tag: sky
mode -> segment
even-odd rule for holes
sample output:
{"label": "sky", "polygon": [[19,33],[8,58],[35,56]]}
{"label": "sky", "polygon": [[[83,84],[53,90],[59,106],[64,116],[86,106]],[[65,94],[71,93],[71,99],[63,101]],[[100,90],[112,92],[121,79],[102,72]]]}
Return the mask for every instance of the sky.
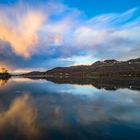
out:
{"label": "sky", "polygon": [[35,70],[45,70],[60,66],[64,66],[79,65],[83,64],[88,65],[98,60],[113,59],[126,60],[140,57],[140,0],[70,0],[8,0],[0,0],[0,65],[5,67],[14,73],[20,73]]}

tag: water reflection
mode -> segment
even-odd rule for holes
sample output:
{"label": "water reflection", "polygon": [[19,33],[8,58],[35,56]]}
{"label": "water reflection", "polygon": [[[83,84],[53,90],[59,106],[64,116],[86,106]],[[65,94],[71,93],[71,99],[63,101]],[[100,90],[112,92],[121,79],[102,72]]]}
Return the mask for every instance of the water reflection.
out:
{"label": "water reflection", "polygon": [[43,80],[19,79],[11,78],[7,84],[7,88],[0,90],[0,93],[6,93],[4,94],[0,94],[0,138],[5,140],[9,138],[16,139],[32,139],[47,139],[54,140],[63,139],[74,140],[72,139],[81,140],[90,140],[94,139],[105,140],[117,140],[121,139],[130,140],[132,139],[139,140],[140,136],[140,94],[139,90],[134,90],[126,88],[123,89],[113,90],[98,89],[91,85],[86,84],[86,86],[74,84],[59,84]]}
{"label": "water reflection", "polygon": [[0,79],[0,87],[2,87],[6,85],[9,79]]}
{"label": "water reflection", "polygon": [[26,139],[37,138],[39,136],[39,132],[35,121],[37,116],[35,109],[30,105],[28,99],[29,101],[29,95],[25,95],[17,98],[12,102],[8,109],[1,112],[0,115],[0,133],[4,140],[5,139],[12,135],[10,134],[12,133],[13,138],[11,139],[16,139],[13,137],[17,137],[18,135],[18,139]]}
{"label": "water reflection", "polygon": [[[90,79],[84,78],[85,79],[81,78],[82,79],[76,78],[77,79],[71,78],[48,78],[43,80],[46,80],[51,81],[58,84],[70,84],[75,85],[73,84],[77,85],[92,86],[97,88],[98,89],[115,90],[122,88],[126,88],[136,90],[140,90],[140,78],[131,78],[127,77],[125,78],[95,78]],[[35,82],[35,80],[42,80],[44,79],[34,78],[27,78],[19,77],[15,77],[11,79],[15,80],[13,81],[20,82],[24,82],[28,83]],[[0,87],[1,87],[7,84],[7,83],[9,79],[0,79]]]}
{"label": "water reflection", "polygon": [[55,83],[62,84],[70,84],[87,85],[93,85],[91,86],[98,88],[96,89],[101,89],[103,88],[107,90],[116,90],[120,88],[127,88],[136,90],[140,90],[140,78],[131,78],[127,77],[123,78],[109,78],[103,77],[105,78],[91,78],[93,79],[85,78],[48,78],[46,79]]}

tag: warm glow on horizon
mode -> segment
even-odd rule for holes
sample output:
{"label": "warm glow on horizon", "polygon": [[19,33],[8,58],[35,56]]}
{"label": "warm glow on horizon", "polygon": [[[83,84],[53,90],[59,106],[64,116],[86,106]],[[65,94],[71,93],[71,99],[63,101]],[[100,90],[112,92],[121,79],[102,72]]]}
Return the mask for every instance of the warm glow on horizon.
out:
{"label": "warm glow on horizon", "polygon": [[23,74],[28,73],[34,70],[32,69],[17,69],[15,70],[8,71],[11,73],[14,74]]}
{"label": "warm glow on horizon", "polygon": [[43,69],[39,68],[41,69],[19,69],[11,70],[10,72],[13,74],[21,74],[28,73],[34,71],[46,71],[48,69]]}

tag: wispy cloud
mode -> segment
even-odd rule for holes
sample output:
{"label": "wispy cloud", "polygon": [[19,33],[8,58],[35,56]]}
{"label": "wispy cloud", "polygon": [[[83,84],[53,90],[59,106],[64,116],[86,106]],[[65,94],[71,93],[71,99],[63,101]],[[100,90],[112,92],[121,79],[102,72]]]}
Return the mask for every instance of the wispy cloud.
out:
{"label": "wispy cloud", "polygon": [[[135,49],[135,45],[140,43],[139,38],[138,40],[139,36],[140,21],[139,17],[135,18],[134,17],[135,12],[139,9],[135,8],[132,9],[129,9],[129,10],[122,13],[112,13],[100,15],[93,17],[89,19],[83,19],[82,14],[78,14],[78,17],[72,16],[68,16],[70,15],[65,16],[60,20],[56,22],[52,22],[54,24],[46,23],[45,29],[46,27],[46,32],[48,36],[52,36],[52,42],[46,38],[48,45],[49,46],[53,41],[53,45],[62,46],[58,48],[62,50],[62,55],[63,57],[66,49],[72,56],[75,55],[79,55],[79,51],[82,54],[89,53],[89,55],[94,54],[94,57],[103,58],[113,57],[114,55],[114,58],[121,58],[123,59],[122,55],[126,53],[128,53],[129,58],[133,57],[135,57],[130,55],[129,54],[134,47]],[[138,57],[138,55],[135,56],[136,57]],[[65,56],[68,57],[70,56]]]}

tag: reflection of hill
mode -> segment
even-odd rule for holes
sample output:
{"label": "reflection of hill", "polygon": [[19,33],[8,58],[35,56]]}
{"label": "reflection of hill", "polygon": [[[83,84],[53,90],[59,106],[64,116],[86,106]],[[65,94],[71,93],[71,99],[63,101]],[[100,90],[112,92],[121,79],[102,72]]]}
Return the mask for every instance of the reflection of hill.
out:
{"label": "reflection of hill", "polygon": [[140,90],[140,78],[96,78],[92,79],[84,78],[78,78],[80,79],[76,78],[48,78],[46,79],[55,83],[62,84],[68,83],[71,84],[87,85],[89,85],[89,84],[94,86],[95,87],[99,89],[104,88],[107,90],[115,90],[121,88],[127,88],[131,89]]}

